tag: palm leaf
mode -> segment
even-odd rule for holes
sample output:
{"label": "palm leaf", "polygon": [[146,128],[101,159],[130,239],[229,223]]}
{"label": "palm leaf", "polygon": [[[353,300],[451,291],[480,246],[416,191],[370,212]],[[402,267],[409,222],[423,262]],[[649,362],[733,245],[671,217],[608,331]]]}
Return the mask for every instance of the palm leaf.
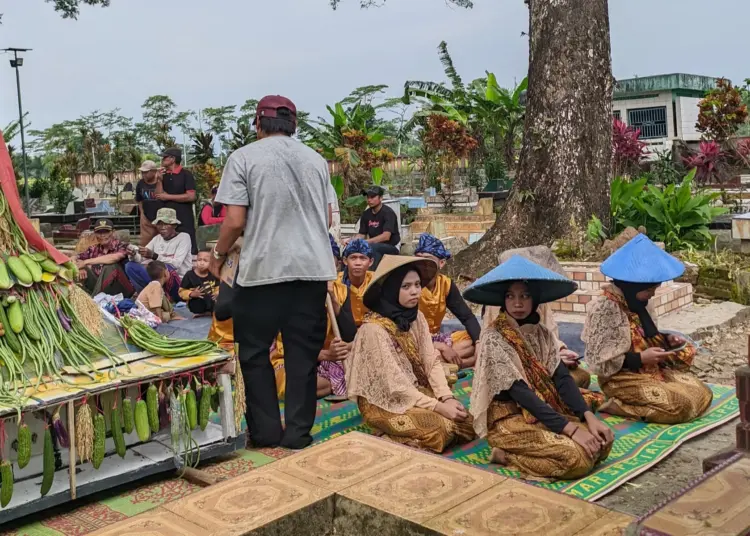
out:
{"label": "palm leaf", "polygon": [[453,87],[453,90],[457,92],[464,92],[465,88],[462,79],[456,70],[449,52],[446,41],[442,41],[439,45],[438,48],[440,60],[444,68],[446,76],[450,81]]}

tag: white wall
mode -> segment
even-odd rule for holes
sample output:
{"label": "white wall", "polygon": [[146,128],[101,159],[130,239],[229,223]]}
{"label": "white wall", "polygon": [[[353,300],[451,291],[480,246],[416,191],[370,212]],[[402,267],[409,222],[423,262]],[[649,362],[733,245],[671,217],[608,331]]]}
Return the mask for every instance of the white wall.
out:
{"label": "white wall", "polygon": [[676,102],[678,114],[677,116],[678,138],[688,141],[699,141],[701,136],[695,127],[698,120],[699,110],[698,105],[701,99],[693,97],[678,97]]}
{"label": "white wall", "polygon": [[667,114],[667,124],[668,138],[674,138],[674,125],[672,101],[672,97],[671,92],[663,92],[654,95],[653,97],[628,100],[618,100],[613,102],[613,110],[619,110],[621,120],[627,123],[628,119],[627,109],[645,108],[661,106],[665,106]]}

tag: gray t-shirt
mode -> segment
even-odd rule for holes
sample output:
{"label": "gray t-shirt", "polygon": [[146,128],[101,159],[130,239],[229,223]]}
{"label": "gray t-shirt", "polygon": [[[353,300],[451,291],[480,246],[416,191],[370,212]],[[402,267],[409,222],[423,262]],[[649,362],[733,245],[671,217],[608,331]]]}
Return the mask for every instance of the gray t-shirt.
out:
{"label": "gray t-shirt", "polygon": [[227,161],[216,198],[218,202],[229,205],[248,206],[248,213],[236,284],[245,287],[273,284],[297,280],[328,281],[337,279],[328,233],[328,187],[330,180],[327,162],[316,152],[302,143],[286,136],[271,136],[246,146],[234,152]]}

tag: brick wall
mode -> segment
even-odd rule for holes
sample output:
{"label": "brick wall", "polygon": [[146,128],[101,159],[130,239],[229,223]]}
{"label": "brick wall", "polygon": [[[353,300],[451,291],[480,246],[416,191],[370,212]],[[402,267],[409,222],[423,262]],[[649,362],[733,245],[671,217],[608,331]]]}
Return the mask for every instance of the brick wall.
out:
{"label": "brick wall", "polygon": [[[599,271],[600,263],[590,262],[573,263],[564,261],[562,264],[567,276],[578,283],[579,289],[572,295],[552,303],[551,308],[558,312],[585,314],[592,300],[600,295],[602,286],[608,283],[608,279]],[[650,303],[657,317],[691,306],[693,302],[693,289],[691,284],[670,281],[663,284],[657,291]]]}

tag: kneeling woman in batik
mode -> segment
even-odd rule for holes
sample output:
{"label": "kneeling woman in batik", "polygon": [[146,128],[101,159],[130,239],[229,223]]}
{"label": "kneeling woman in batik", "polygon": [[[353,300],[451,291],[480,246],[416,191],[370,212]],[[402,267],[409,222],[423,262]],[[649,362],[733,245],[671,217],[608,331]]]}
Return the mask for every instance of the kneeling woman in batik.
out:
{"label": "kneeling woman in batik", "polygon": [[427,322],[418,308],[422,285],[433,279],[438,267],[433,261],[411,257],[385,255],[364,295],[364,303],[370,311],[357,333],[346,369],[346,380],[349,398],[357,402],[364,421],[369,425],[395,442],[439,453],[454,443],[469,441],[475,436],[470,415],[453,395],[447,383],[443,366],[434,347]]}
{"label": "kneeling woman in batik", "polygon": [[476,432],[487,440],[492,449],[492,461],[515,468],[530,476],[563,479],[576,479],[590,473],[596,464],[608,456],[614,440],[613,432],[593,414],[603,395],[579,388],[560,358],[557,339],[540,321],[538,305],[572,294],[577,286],[571,281],[517,255],[480,279],[465,292],[467,300],[488,305],[499,305],[501,310],[494,322],[483,330],[480,341],[470,406]]}
{"label": "kneeling woman in batik", "polygon": [[613,283],[604,287],[602,296],[595,301],[589,311],[582,338],[586,344],[586,357],[608,399],[601,409],[609,413],[628,418],[663,424],[677,424],[691,421],[703,414],[710,406],[713,392],[689,370],[696,352],[696,348],[677,335],[660,333],[647,308],[648,303],[662,282],[677,278],[685,271],[682,263],[659,248],[643,235],[639,235],[613,254],[601,267],[602,272],[613,279]]}

